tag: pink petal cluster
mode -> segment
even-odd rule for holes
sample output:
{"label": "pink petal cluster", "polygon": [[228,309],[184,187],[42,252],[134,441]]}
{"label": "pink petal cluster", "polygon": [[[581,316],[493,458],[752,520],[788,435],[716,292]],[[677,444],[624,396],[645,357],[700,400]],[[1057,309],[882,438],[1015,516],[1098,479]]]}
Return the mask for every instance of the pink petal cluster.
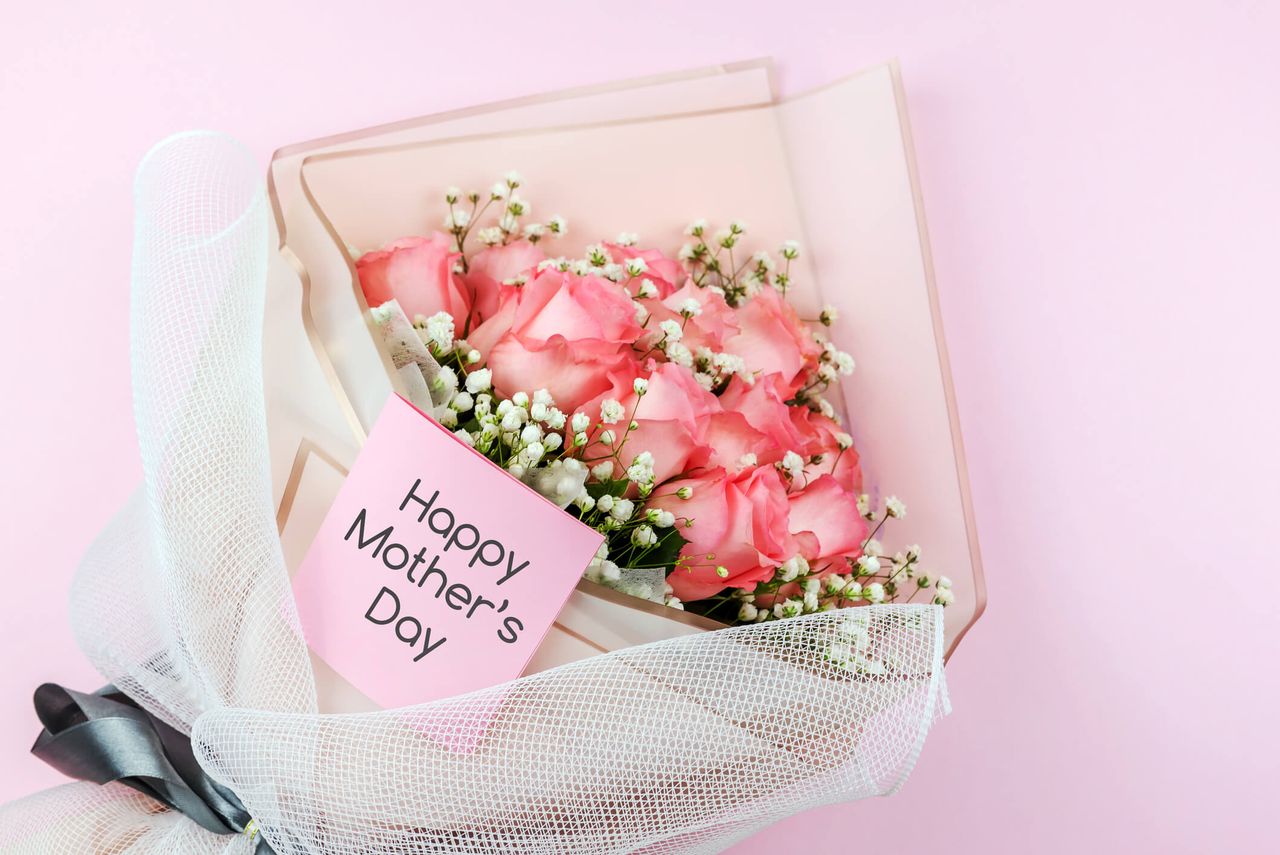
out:
{"label": "pink petal cluster", "polygon": [[[679,263],[654,250],[605,244],[615,263],[642,258],[646,273],[621,283],[596,274],[582,275],[539,263],[546,259],[539,247],[521,240],[479,251],[459,274],[451,236],[437,233],[428,238],[403,238],[359,259],[356,270],[370,306],[396,298],[409,316],[448,312],[471,348],[478,350],[500,396],[547,388],[560,410],[598,416],[603,400],[618,400],[636,424],[618,453],[624,467],[645,450],[653,456],[656,488],[646,507],[669,511],[680,521],[684,560],[668,577],[676,595],[685,601],[708,597],[727,587],[750,588],[771,577],[780,563],[800,554],[815,568],[846,569],[843,559],[858,556],[868,528],[856,505],[862,479],[855,450],[840,448],[838,423],[794,399],[818,365],[823,348],[781,293],[768,287],[734,307],[715,289],[698,287]],[[673,361],[656,345],[663,320],[681,324],[683,345],[692,353],[707,350],[742,360],[736,374],[708,390],[690,366]],[[778,465],[792,451],[805,461],[802,478],[789,478]],[[637,378],[648,382],[643,395],[634,391]],[[686,500],[676,495],[680,486],[693,490]],[[683,313],[692,300],[699,306],[696,314]]]}

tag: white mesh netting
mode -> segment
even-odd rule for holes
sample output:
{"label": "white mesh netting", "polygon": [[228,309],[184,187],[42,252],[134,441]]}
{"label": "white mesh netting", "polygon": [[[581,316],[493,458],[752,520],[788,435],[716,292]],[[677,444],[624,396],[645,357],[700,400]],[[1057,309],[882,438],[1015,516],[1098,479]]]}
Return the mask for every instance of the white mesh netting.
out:
{"label": "white mesh netting", "polygon": [[[222,136],[186,133],[160,144],[144,161],[138,173],[133,325],[135,407],[145,473],[144,486],[87,554],[74,588],[72,612],[79,644],[104,676],[158,715],[190,734],[202,766],[239,795],[279,855],[462,853],[651,853],[719,851],[776,819],[811,807],[891,792],[906,778],[934,718],[946,708],[941,609],[931,606],[873,606],[733,629],[617,651],[479,692],[418,707],[352,716],[318,716],[309,659],[300,637],[272,509],[260,359],[268,216],[258,168],[249,153]],[[0,808],[0,852],[80,855],[252,853],[249,837],[214,835],[125,787],[70,784]]]}

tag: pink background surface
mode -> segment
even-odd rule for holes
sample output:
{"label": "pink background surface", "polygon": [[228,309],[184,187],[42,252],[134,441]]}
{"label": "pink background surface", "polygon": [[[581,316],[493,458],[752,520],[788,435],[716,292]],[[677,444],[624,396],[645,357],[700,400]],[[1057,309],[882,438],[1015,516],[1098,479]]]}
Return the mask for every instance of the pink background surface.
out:
{"label": "pink background surface", "polygon": [[7,11],[0,58],[4,312],[0,313],[1,440],[9,453],[0,535],[6,582],[0,605],[0,799],[54,784],[58,777],[24,754],[35,731],[29,692],[43,679],[96,687],[66,624],[66,592],[78,556],[139,478],[129,401],[126,322],[131,224],[130,173],[150,144],[171,131],[208,126],[237,134],[266,160],[275,146],[364,125],[548,89],[771,54],[780,60],[782,88],[791,93],[896,55],[903,64],[989,585],[990,607],[948,668],[956,713],[935,729],[914,776],[896,798],[822,810],[771,829],[738,852],[788,851],[803,833],[818,841],[808,851],[957,852],[1226,852],[1263,844],[1280,763],[1276,734],[1278,564],[1271,542],[1280,479],[1276,261],[1280,195],[1277,6],[1260,3],[968,3],[653,2],[624,8],[602,3],[432,8],[423,3],[296,6],[225,1],[202,13],[181,4],[113,5],[23,4]]}

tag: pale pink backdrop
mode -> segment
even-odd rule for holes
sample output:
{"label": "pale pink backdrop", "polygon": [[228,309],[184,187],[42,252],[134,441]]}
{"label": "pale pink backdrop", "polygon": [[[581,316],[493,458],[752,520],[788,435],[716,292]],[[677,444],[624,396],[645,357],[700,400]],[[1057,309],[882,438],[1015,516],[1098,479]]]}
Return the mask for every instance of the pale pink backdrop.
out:
{"label": "pale pink backdrop", "polygon": [[990,590],[990,608],[948,668],[956,713],[935,729],[914,776],[894,799],[828,808],[778,826],[737,850],[827,852],[1231,852],[1266,847],[1280,767],[1276,641],[1280,564],[1273,541],[1280,504],[1277,244],[1280,240],[1280,69],[1276,4],[1235,2],[849,2],[486,3],[224,3],[196,12],[191,4],[18,3],[7,6],[0,43],[0,242],[4,246],[0,434],[6,457],[1,518],[5,586],[0,592],[0,800],[58,781],[25,753],[35,729],[29,694],[44,679],[90,688],[98,682],[76,651],[66,620],[67,584],[80,553],[139,478],[130,407],[126,333],[133,167],[152,142],[176,130],[209,126],[240,136],[266,161],[275,146],[364,125],[554,88],[771,54],[781,61],[781,86],[792,92],[897,55],[903,63]]}

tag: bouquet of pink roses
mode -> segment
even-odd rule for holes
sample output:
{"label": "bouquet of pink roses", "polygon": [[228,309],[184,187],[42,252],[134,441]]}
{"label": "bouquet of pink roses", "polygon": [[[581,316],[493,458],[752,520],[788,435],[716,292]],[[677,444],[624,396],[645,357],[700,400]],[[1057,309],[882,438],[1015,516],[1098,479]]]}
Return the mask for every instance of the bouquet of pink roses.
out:
{"label": "bouquet of pink roses", "polygon": [[356,261],[360,283],[380,328],[402,345],[410,318],[432,415],[465,442],[608,537],[585,575],[619,590],[730,622],[755,622],[863,603],[909,601],[921,596],[945,607],[952,599],[949,580],[922,571],[918,546],[885,557],[876,535],[888,519],[905,517],[904,503],[890,496],[878,510],[862,492],[858,454],[837,417],[834,380],[854,370],[854,359],[825,337],[836,311],[829,307],[804,320],[786,299],[799,246],[787,240],[774,255],[746,250],[746,226],[736,221],[714,235],[705,221],[692,222],[676,258],[638,246],[634,233],[588,246],[582,258],[552,257],[542,247],[568,232],[563,217],[532,223],[518,173],[510,173],[486,193],[445,190],[444,231],[394,241]]}

